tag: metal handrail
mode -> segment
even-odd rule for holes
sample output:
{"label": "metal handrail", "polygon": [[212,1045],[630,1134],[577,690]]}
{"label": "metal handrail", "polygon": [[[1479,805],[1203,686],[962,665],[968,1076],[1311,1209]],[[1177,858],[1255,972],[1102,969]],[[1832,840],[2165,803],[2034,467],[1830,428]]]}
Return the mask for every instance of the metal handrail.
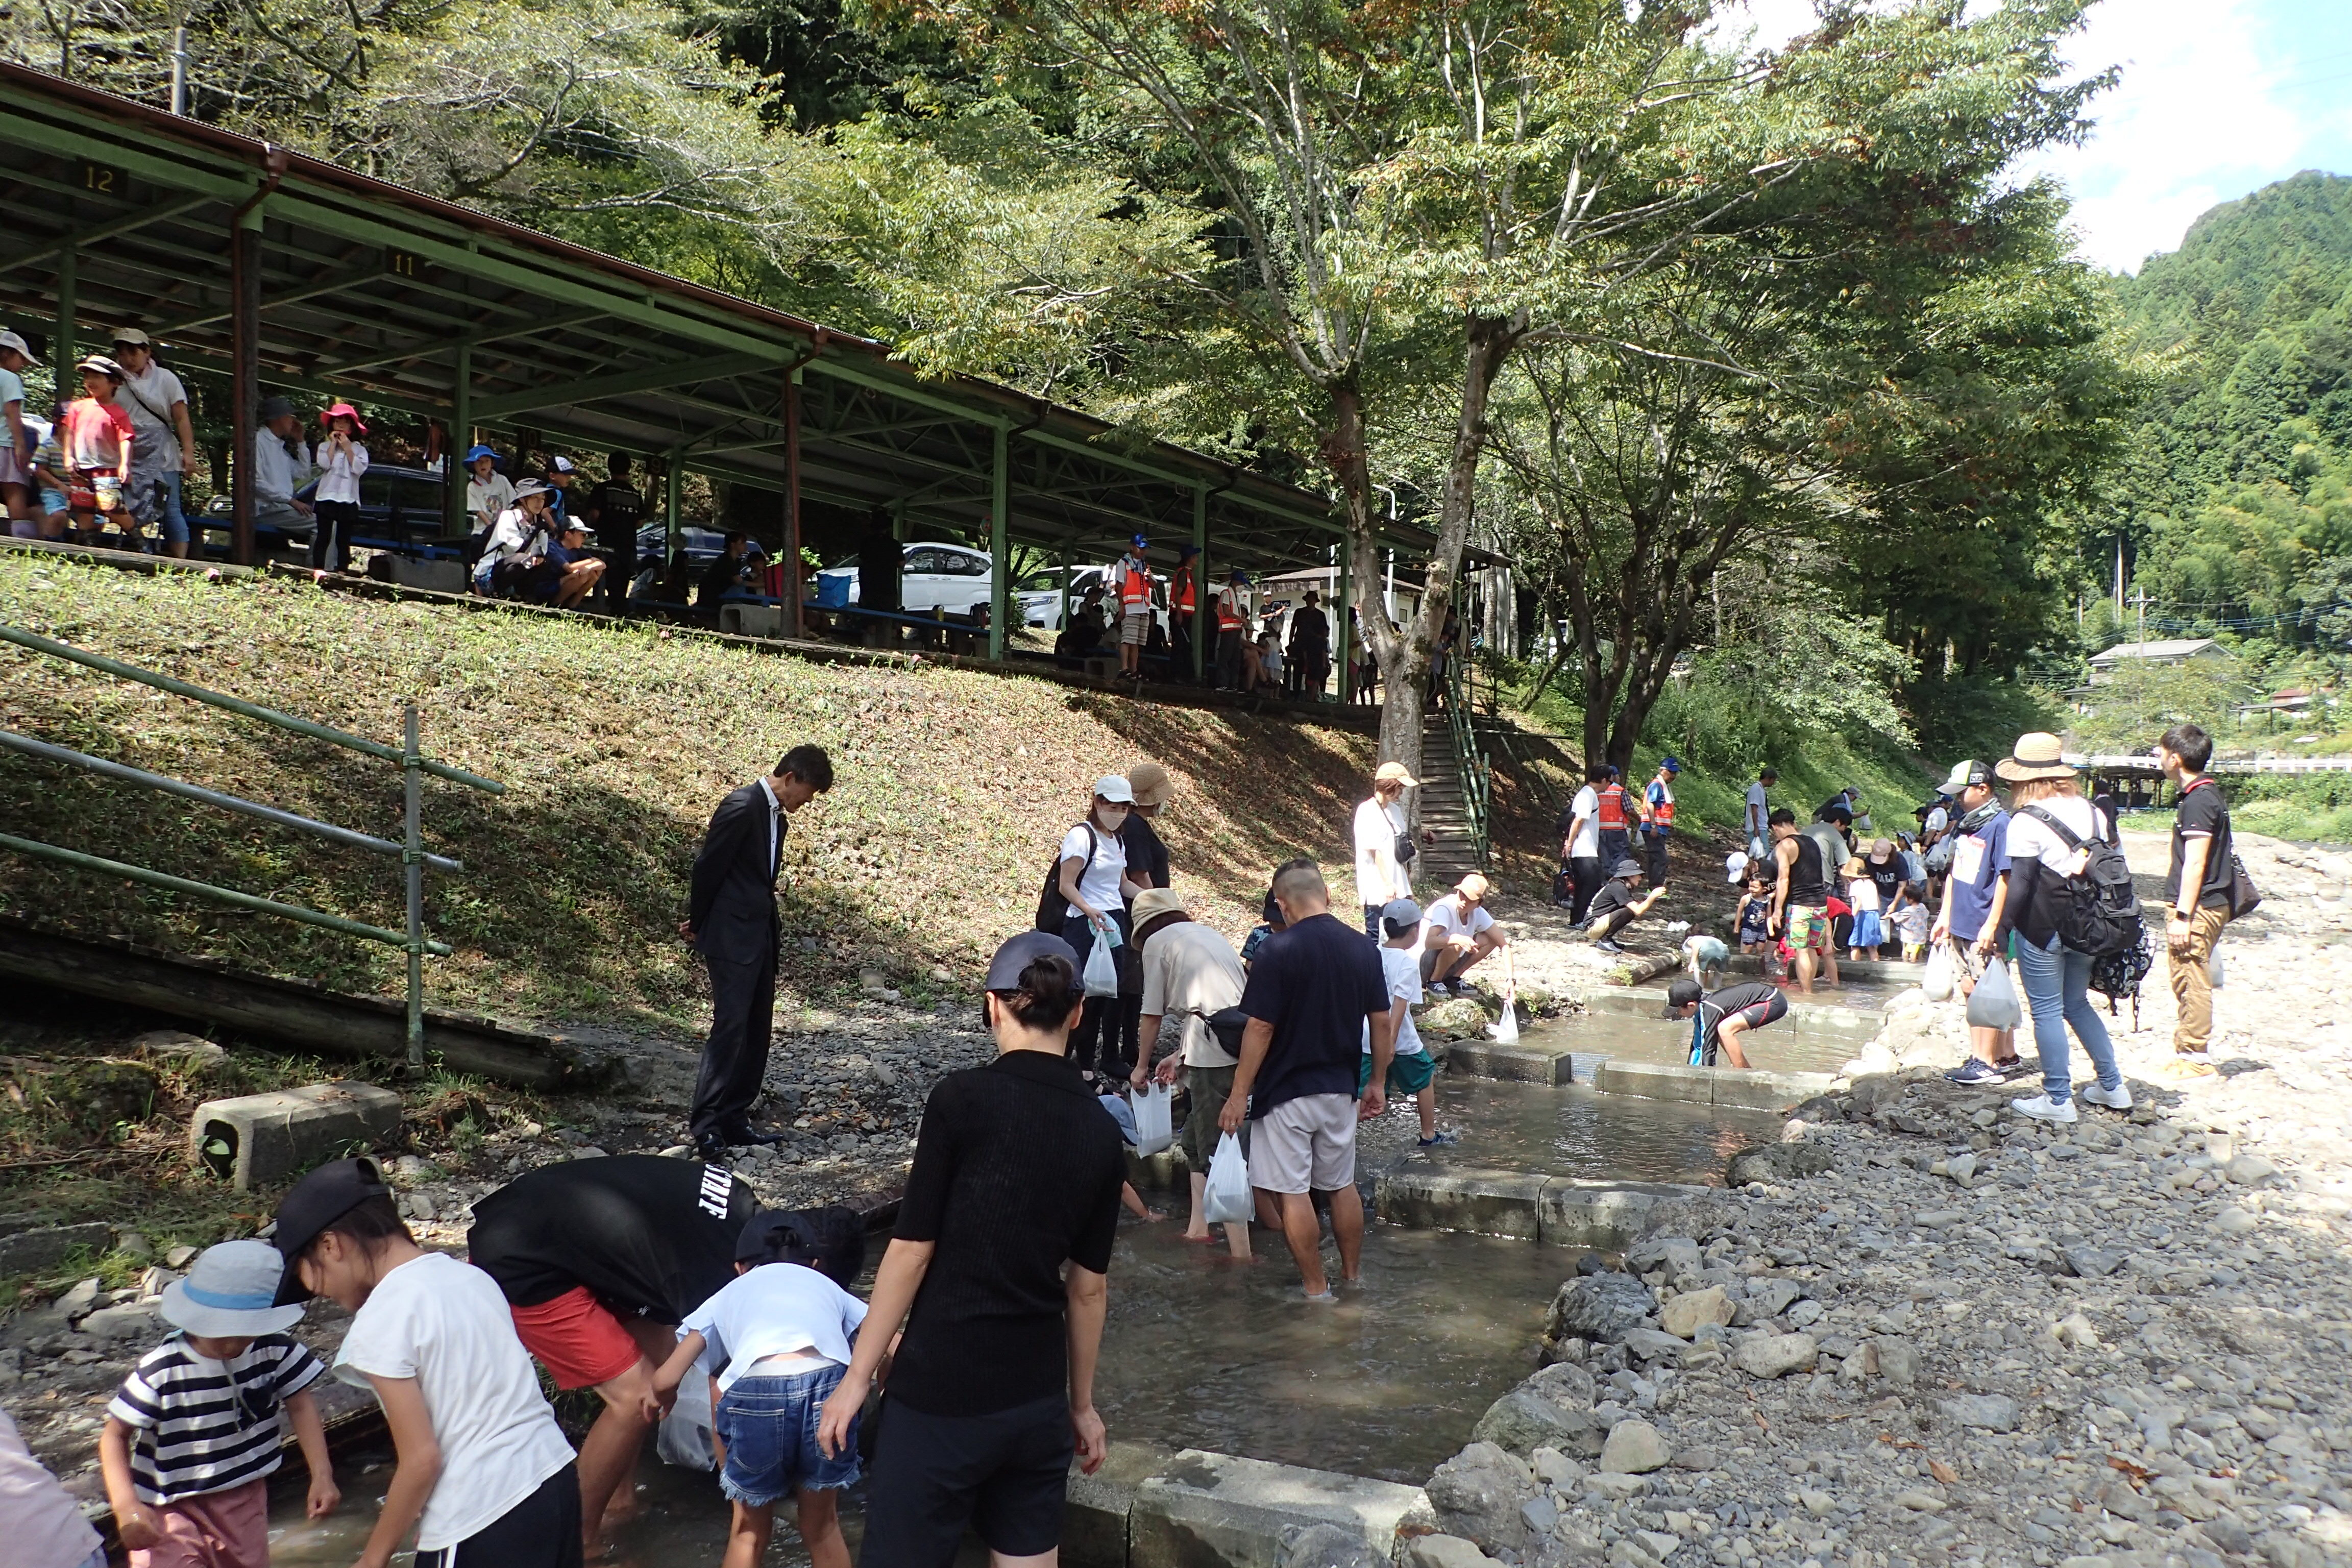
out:
{"label": "metal handrail", "polygon": [[1462,673],[1464,662],[1458,650],[1447,661],[1444,679],[1449,732],[1461,784],[1465,817],[1479,868],[1484,871],[1490,866],[1489,818],[1491,796],[1491,775],[1486,758],[1478,747],[1469,711],[1469,693]]}
{"label": "metal handrail", "polygon": [[377,853],[397,855],[403,863],[407,928],[402,932],[221,887],[1,833],[0,848],[404,948],[407,955],[407,1058],[414,1064],[424,1060],[422,962],[426,953],[447,957],[454,950],[425,935],[422,876],[428,868],[445,874],[463,872],[462,862],[425,852],[422,842],[422,776],[427,773],[496,795],[505,793],[503,784],[422,757],[417,708],[404,706],[404,745],[395,748],[95,654],[1,623],[0,640],[131,679],[341,747],[402,763],[404,778],[404,841],[397,843],[11,732],[0,731],[2,747],[172,794]]}

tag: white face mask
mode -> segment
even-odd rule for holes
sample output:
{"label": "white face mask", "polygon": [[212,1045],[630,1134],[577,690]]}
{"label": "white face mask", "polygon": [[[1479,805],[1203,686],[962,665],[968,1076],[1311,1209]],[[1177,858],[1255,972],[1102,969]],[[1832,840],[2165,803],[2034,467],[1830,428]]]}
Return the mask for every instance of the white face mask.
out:
{"label": "white face mask", "polygon": [[1129,814],[1125,807],[1104,806],[1097,809],[1097,815],[1098,822],[1106,829],[1115,833],[1120,829]]}

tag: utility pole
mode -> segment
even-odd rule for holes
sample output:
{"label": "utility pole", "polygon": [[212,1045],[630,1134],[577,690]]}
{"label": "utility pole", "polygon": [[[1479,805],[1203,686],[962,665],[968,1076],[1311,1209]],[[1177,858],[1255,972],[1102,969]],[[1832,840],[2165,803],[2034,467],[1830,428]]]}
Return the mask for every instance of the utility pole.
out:
{"label": "utility pole", "polygon": [[183,23],[173,28],[171,61],[170,93],[170,111],[175,116],[184,117],[187,111],[188,71],[187,28]]}
{"label": "utility pole", "polygon": [[2146,612],[2147,597],[2144,587],[2137,590],[2134,602],[2137,607],[2137,629],[2135,641],[2145,647]]}

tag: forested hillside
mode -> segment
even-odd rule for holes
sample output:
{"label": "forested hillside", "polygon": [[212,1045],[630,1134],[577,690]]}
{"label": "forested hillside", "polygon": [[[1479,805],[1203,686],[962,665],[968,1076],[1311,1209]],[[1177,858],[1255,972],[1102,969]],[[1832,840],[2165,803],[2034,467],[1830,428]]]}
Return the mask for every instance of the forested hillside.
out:
{"label": "forested hillside", "polygon": [[2150,633],[2233,631],[2311,659],[2340,653],[2352,626],[2352,178],[2308,171],[2205,214],[2177,250],[2117,285],[2128,347],[2156,374],[2131,442],[2117,507],[2137,564],[2134,587],[2147,593]]}

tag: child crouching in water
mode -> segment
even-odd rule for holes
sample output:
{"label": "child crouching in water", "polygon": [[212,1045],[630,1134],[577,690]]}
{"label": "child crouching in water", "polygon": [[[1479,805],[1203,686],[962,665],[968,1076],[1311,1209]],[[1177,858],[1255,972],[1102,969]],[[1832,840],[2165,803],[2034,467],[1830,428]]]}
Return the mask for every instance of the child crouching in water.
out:
{"label": "child crouching in water", "polygon": [[681,1322],[677,1350],[655,1375],[655,1396],[666,1404],[697,1364],[711,1378],[714,1429],[721,1452],[721,1488],[732,1502],[732,1524],[721,1568],[755,1568],[764,1558],[772,1531],[774,1504],[789,1494],[797,1500],[799,1530],[815,1568],[849,1568],[851,1559],[837,1520],[838,1493],[860,1479],[855,1420],[840,1454],[825,1456],[817,1442],[818,1414],[843,1377],[866,1306],[844,1289],[862,1268],[865,1230],[856,1212],[838,1205],[811,1212],[766,1212],[753,1216],[738,1243],[735,1278]]}
{"label": "child crouching in water", "polygon": [[300,1305],[277,1306],[283,1268],[280,1253],[266,1240],[236,1240],[205,1249],[187,1278],[165,1288],[159,1311],[179,1331],[142,1357],[110,1403],[100,1447],[105,1490],[132,1568],[265,1568],[269,1561],[267,1478],[281,1465],[281,1409],[290,1423],[310,1472],[308,1515],[315,1521],[339,1503],[319,1409],[310,1388],[327,1369],[316,1354],[286,1332],[304,1313]]}

